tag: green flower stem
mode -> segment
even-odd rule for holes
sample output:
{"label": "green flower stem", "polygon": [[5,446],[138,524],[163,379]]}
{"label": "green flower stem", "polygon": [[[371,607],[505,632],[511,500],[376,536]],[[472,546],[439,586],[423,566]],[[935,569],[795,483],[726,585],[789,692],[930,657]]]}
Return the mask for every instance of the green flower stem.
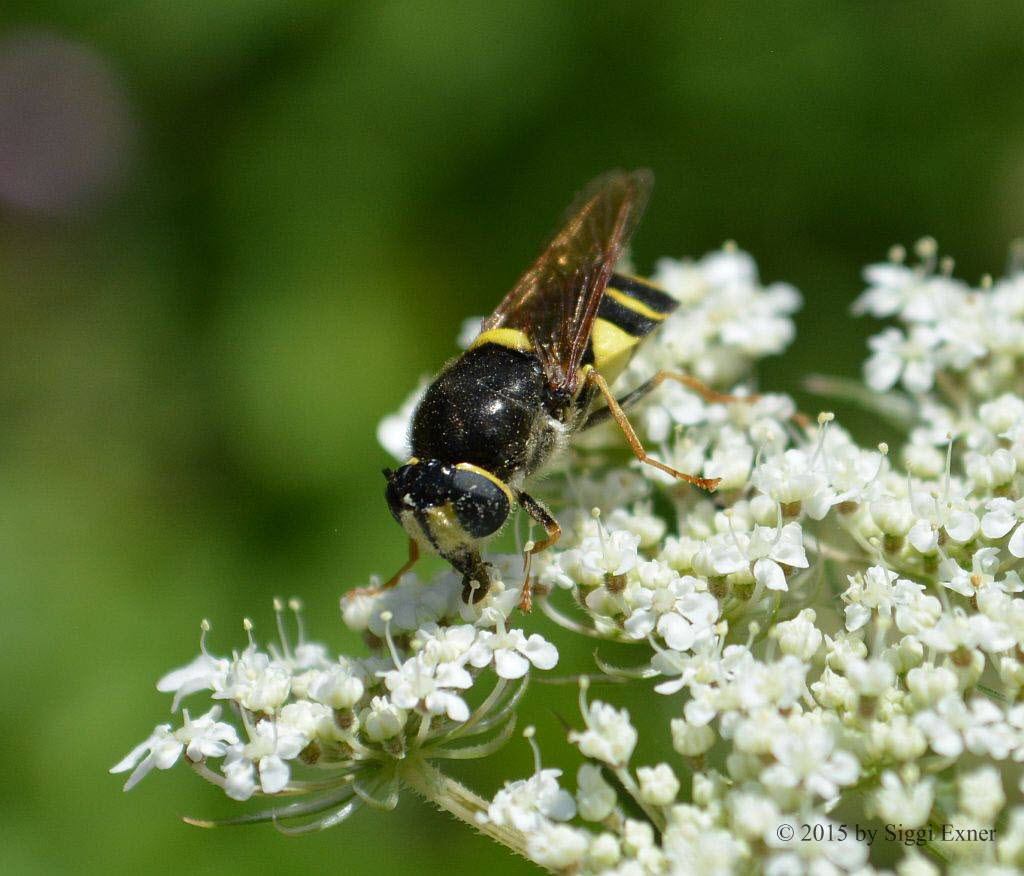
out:
{"label": "green flower stem", "polygon": [[420,757],[411,757],[404,762],[399,775],[409,787],[429,802],[525,859],[531,860],[527,852],[527,837],[514,827],[507,825],[501,826],[478,816],[487,816],[488,802]]}

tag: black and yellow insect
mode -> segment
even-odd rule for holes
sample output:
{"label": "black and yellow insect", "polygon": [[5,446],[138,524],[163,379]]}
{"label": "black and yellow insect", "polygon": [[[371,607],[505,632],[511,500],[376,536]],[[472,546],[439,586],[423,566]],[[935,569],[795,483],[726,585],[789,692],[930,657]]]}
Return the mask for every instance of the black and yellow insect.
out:
{"label": "black and yellow insect", "polygon": [[560,536],[560,526],[543,505],[524,491],[522,484],[567,443],[572,434],[611,417],[618,423],[637,458],[704,489],[713,489],[718,481],[680,473],[647,455],[623,411],[667,378],[695,386],[693,378],[663,372],[617,401],[608,387],[627,364],[640,342],[677,308],[677,301],[646,281],[613,272],[637,224],[652,185],[651,173],[643,171],[612,172],[593,181],[570,209],[566,223],[488,319],[467,351],[447,364],[427,390],[414,414],[410,435],[413,457],[397,471],[386,470],[386,498],[392,514],[409,535],[409,560],[386,586],[390,586],[417,561],[421,547],[441,555],[463,575],[463,599],[478,601],[487,593],[491,580],[479,550],[504,524],[516,504],[546,529],[546,539],[527,545],[527,557],[552,545]]}

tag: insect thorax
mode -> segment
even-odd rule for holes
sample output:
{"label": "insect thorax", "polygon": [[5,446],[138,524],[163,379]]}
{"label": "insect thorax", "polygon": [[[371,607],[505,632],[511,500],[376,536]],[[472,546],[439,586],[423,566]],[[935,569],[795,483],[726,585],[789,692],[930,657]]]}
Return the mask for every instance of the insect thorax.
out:
{"label": "insect thorax", "polygon": [[452,463],[469,462],[491,472],[504,481],[517,482],[537,468],[557,446],[558,421],[553,420],[546,403],[546,380],[540,360],[531,352],[513,349],[496,343],[485,343],[468,351],[446,368],[428,389],[413,417],[411,440],[413,455],[422,459],[437,459]]}

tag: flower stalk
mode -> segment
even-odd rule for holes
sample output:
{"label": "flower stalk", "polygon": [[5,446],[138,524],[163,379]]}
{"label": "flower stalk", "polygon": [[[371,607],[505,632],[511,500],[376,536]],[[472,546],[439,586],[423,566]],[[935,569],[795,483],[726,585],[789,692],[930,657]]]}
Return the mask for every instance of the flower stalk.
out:
{"label": "flower stalk", "polygon": [[498,825],[489,820],[487,815],[490,801],[484,799],[422,758],[409,758],[400,770],[401,779],[417,794],[440,809],[523,858],[530,860],[527,845],[527,839],[524,834],[511,825]]}

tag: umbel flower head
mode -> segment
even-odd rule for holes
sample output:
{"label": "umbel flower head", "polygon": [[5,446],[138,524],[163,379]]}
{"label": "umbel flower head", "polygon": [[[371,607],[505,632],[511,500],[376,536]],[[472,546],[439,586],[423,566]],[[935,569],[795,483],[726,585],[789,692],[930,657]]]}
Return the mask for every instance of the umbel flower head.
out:
{"label": "umbel flower head", "polygon": [[[1024,866],[1024,580],[1024,273],[1016,261],[1007,277],[973,287],[957,279],[927,239],[909,264],[902,248],[864,273],[868,286],[853,310],[888,322],[870,342],[863,383],[816,377],[809,384],[865,406],[907,435],[896,449],[865,435],[858,441],[830,414],[804,416],[789,397],[756,388],[756,360],[786,351],[800,297],[788,284],[761,284],[752,258],[731,244],[697,261],[661,260],[654,277],[681,305],[642,347],[615,389],[625,393],[663,368],[695,376],[712,392],[665,383],[631,416],[652,452],[675,468],[722,480],[710,497],[624,458],[617,435],[597,429],[576,444],[538,487],[564,528],[560,543],[533,559],[530,582],[535,612],[524,616],[522,553],[491,555],[493,585],[479,604],[463,604],[460,577],[448,570],[426,580],[408,572],[391,590],[355,589],[341,597],[341,619],[367,642],[361,654],[335,655],[304,637],[298,603],[290,603],[295,635],[279,603],[277,642],[261,646],[249,621],[243,650],[213,654],[204,623],[199,657],[159,681],[181,719],[161,725],[112,769],[129,774],[126,790],[150,772],[185,763],[236,801],[265,797],[263,807],[227,822],[271,821],[282,831],[301,832],[337,825],[364,804],[390,810],[408,788],[545,869],[565,874],[858,873],[1019,872]],[[579,682],[578,715],[525,732],[535,755],[532,775],[511,777],[490,801],[444,775],[445,760],[490,757],[512,739],[520,701],[543,680]],[[575,636],[596,649],[590,671],[553,678],[560,646]],[[577,750],[583,766],[543,765],[538,739],[560,732]],[[379,430],[385,448],[401,458],[412,400]],[[639,727],[623,700],[628,687],[642,687],[651,709]],[[907,830],[911,844],[855,831],[880,822]]]}

